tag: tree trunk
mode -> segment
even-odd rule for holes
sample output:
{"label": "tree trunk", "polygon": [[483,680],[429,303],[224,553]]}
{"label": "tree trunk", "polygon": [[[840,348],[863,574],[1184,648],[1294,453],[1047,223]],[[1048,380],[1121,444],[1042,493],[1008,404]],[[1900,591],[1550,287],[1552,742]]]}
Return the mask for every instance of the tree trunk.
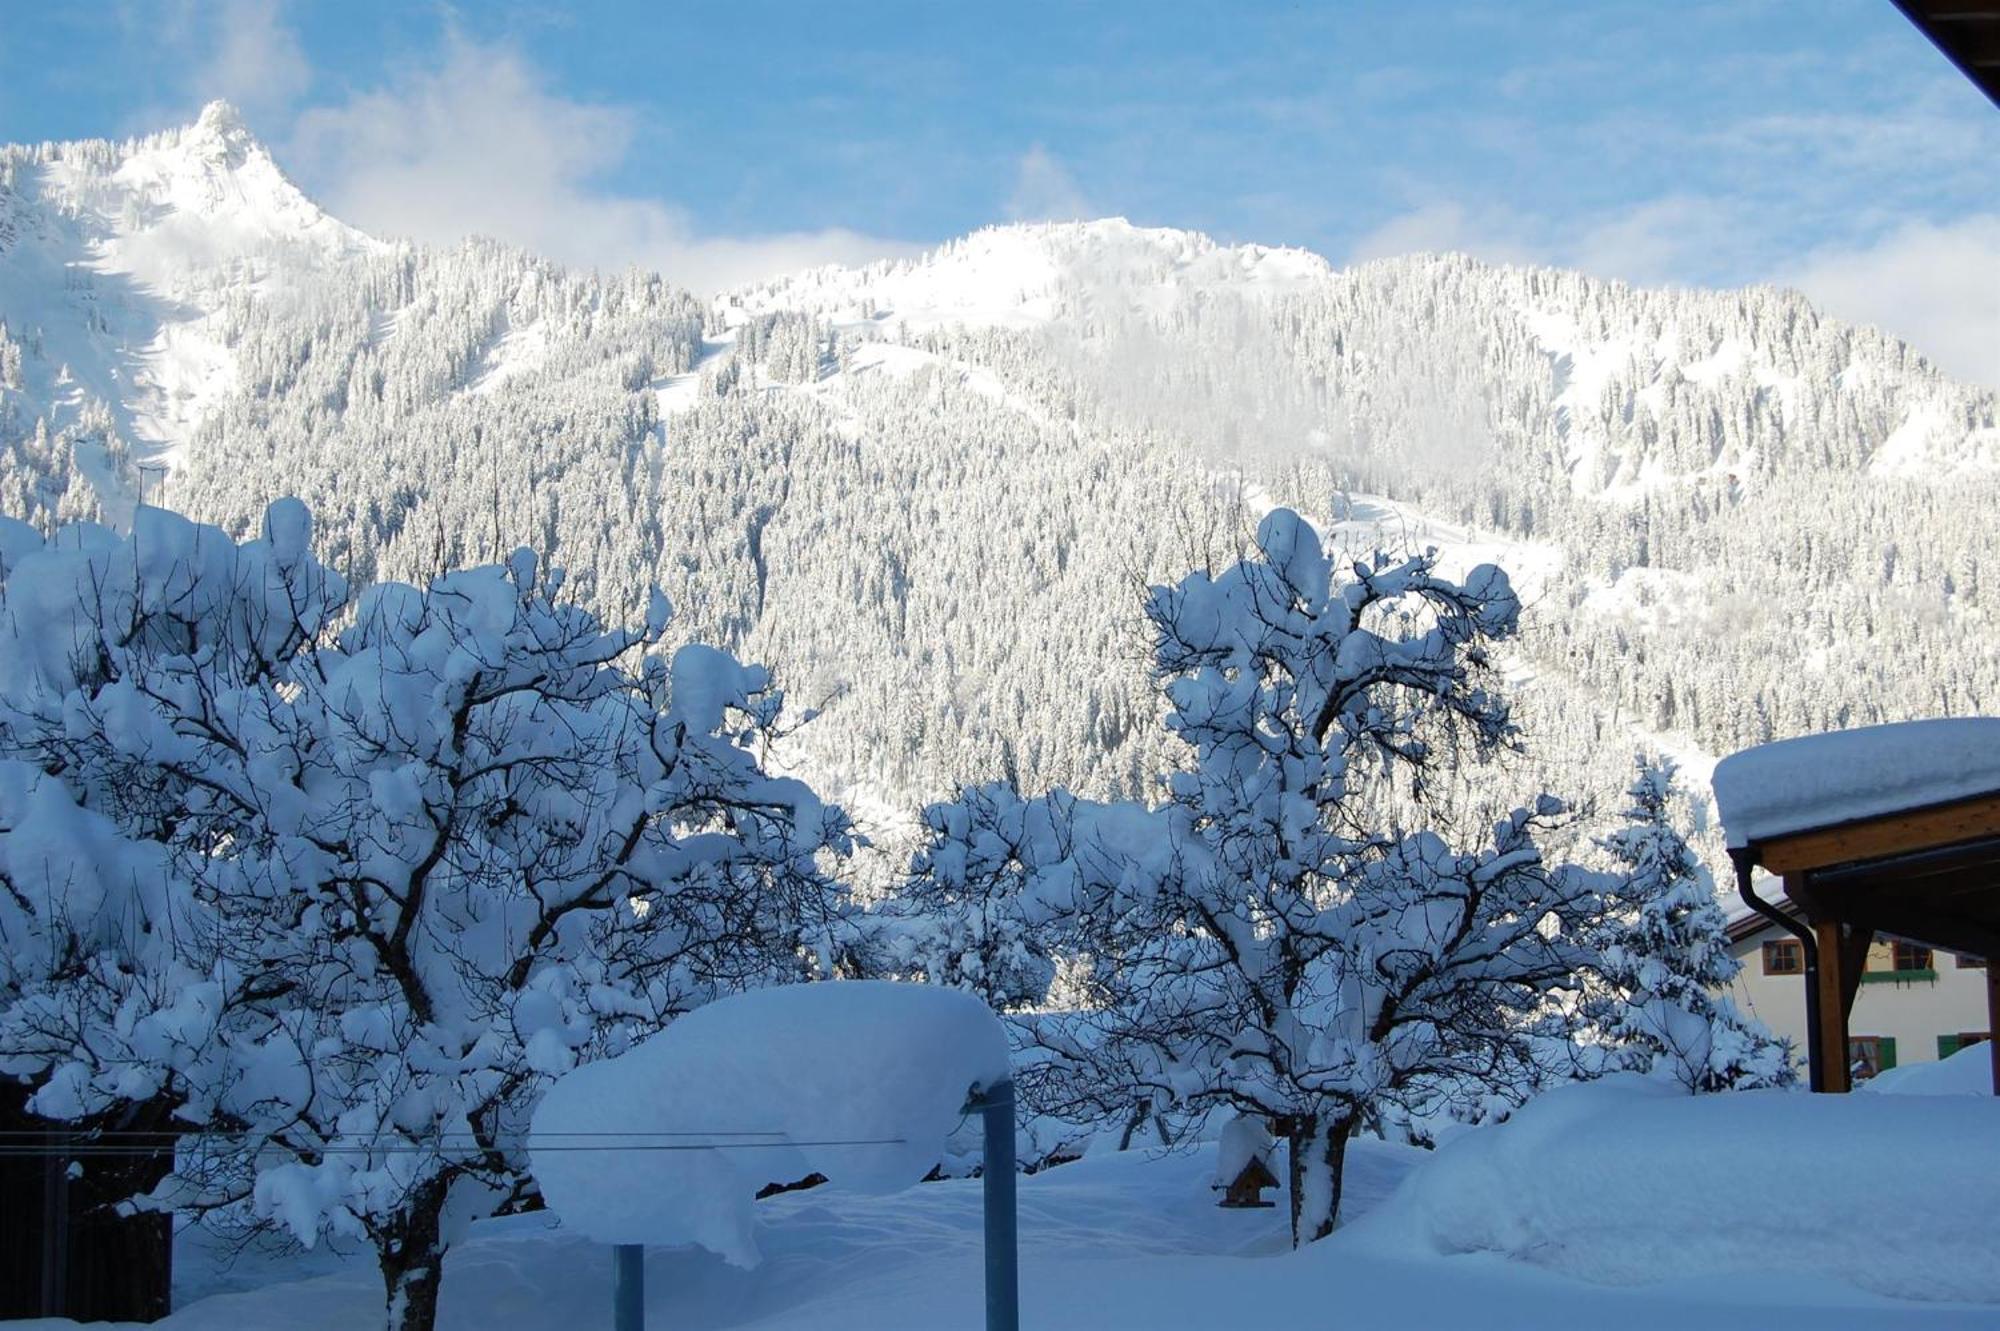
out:
{"label": "tree trunk", "polygon": [[385,1286],[387,1331],[434,1331],[444,1254],[441,1232],[442,1213],[449,1186],[444,1180],[433,1180],[417,1187],[397,1219],[378,1237],[378,1255]]}
{"label": "tree trunk", "polygon": [[1342,1190],[1345,1150],[1354,1121],[1351,1112],[1327,1116],[1301,1115],[1286,1120],[1288,1150],[1291,1229],[1295,1248],[1328,1236],[1336,1226]]}
{"label": "tree trunk", "polygon": [[1149,1116],[1150,1102],[1141,1100],[1135,1106],[1125,1123],[1117,1149],[1122,1152],[1130,1148],[1133,1137]]}

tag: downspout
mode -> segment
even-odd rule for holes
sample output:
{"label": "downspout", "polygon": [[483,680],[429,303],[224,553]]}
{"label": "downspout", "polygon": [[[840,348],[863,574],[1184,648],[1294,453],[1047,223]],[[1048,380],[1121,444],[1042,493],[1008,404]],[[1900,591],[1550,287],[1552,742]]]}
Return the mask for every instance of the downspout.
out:
{"label": "downspout", "polygon": [[1824,1088],[1818,952],[1816,939],[1811,929],[1755,893],[1752,883],[1754,848],[1732,848],[1728,852],[1735,866],[1739,896],[1757,913],[1801,940],[1805,962],[1805,988],[1809,1090],[1820,1093]]}

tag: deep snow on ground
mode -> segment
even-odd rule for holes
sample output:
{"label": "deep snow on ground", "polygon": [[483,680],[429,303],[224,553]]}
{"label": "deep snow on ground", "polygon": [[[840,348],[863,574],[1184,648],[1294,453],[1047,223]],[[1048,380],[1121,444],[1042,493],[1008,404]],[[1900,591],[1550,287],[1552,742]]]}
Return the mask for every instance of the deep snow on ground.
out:
{"label": "deep snow on ground", "polygon": [[[1833,1280],[1746,1271],[1721,1276],[1693,1269],[1664,1283],[1621,1286],[1589,1283],[1485,1252],[1446,1256],[1383,1243],[1360,1224],[1298,1255],[1286,1251],[1284,1210],[1230,1211],[1214,1206],[1212,1147],[1182,1152],[1131,1152],[1090,1159],[1021,1180],[1023,1326],[1032,1329],[1292,1328],[1615,1327],[1619,1331],[1760,1328],[1810,1323],[1821,1329],[1991,1327],[2000,1316],[1993,1307],[1894,1302]],[[777,1196],[759,1204],[761,1265],[745,1271],[697,1249],[651,1251],[647,1270],[648,1324],[666,1331],[842,1331],[978,1327],[981,1320],[980,1184],[956,1179],[881,1198],[811,1191]],[[483,1223],[447,1260],[440,1321],[447,1331],[538,1331],[609,1326],[610,1252],[533,1215]],[[180,1251],[183,1310],[160,1325],[165,1331],[347,1331],[381,1324],[381,1288],[367,1257],[250,1258],[221,1270],[213,1243],[190,1241]],[[1426,1153],[1364,1140],[1349,1151],[1347,1216],[1374,1212]],[[1719,1214],[1761,1206],[1758,1176],[1779,1187],[1795,1166],[1777,1161],[1766,1176],[1744,1167],[1742,1186],[1714,1199]],[[1965,1222],[1940,1190],[1934,1214],[1939,1225]],[[1862,1209],[1844,1220],[1862,1232],[1873,1223]],[[1674,1269],[1674,1253],[1661,1252],[1659,1269]],[[49,1330],[70,1323],[17,1323]]]}
{"label": "deep snow on ground", "polygon": [[1991,1238],[2000,1225],[2000,1102],[1991,1096],[1819,1095],[1771,1090],[1690,1097],[1669,1082],[1621,1076],[1554,1089],[1528,1104],[1501,1127],[1464,1133],[1443,1146],[1392,1198],[1343,1236],[1350,1246],[1391,1254],[1488,1252],[1598,1282],[1640,1285],[1672,1271],[1750,1277],[1774,1268],[1905,1298],[1974,1300],[2000,1306],[2000,1255]]}
{"label": "deep snow on ground", "polygon": [[1984,1042],[1964,1047],[1943,1060],[1906,1063],[1887,1070],[1862,1083],[1858,1089],[1872,1094],[1988,1096],[1993,1094],[1992,1049]]}

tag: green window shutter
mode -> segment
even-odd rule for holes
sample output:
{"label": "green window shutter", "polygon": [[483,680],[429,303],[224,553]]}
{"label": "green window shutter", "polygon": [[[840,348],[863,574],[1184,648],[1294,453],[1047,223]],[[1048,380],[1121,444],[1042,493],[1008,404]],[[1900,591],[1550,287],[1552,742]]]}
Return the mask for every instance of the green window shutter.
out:
{"label": "green window shutter", "polygon": [[1892,1037],[1881,1037],[1878,1042],[1880,1066],[1879,1071],[1885,1071],[1897,1066],[1896,1049],[1896,1040]]}
{"label": "green window shutter", "polygon": [[1959,1041],[1957,1035],[1938,1035],[1937,1040],[1938,1059],[1942,1060],[1956,1053],[1959,1047]]}

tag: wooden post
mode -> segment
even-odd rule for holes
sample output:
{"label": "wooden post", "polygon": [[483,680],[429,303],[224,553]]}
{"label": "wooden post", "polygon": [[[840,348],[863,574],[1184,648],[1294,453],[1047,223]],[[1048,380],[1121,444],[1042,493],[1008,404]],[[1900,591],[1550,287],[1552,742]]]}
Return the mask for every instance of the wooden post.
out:
{"label": "wooden post", "polygon": [[1840,923],[1835,920],[1822,920],[1814,923],[1818,952],[1819,974],[1819,1037],[1823,1074],[1822,1090],[1829,1093],[1841,1093],[1851,1090],[1846,972],[1849,962]]}
{"label": "wooden post", "polygon": [[1851,1022],[1852,1011],[1867,967],[1868,956],[1877,934],[1874,929],[1859,923],[1846,923],[1843,949],[1841,954],[1842,996],[1842,1011]]}
{"label": "wooden post", "polygon": [[1993,1092],[2000,1096],[2000,958],[1988,957],[1986,963],[1987,1000],[1988,1012],[1988,1046],[1991,1053]]}
{"label": "wooden post", "polygon": [[70,1311],[67,1297],[69,1281],[68,1273],[70,1201],[67,1162],[59,1152],[65,1135],[54,1129],[48,1129],[43,1136],[43,1162],[44,1180],[41,1285],[41,1310],[44,1317],[63,1317]]}

